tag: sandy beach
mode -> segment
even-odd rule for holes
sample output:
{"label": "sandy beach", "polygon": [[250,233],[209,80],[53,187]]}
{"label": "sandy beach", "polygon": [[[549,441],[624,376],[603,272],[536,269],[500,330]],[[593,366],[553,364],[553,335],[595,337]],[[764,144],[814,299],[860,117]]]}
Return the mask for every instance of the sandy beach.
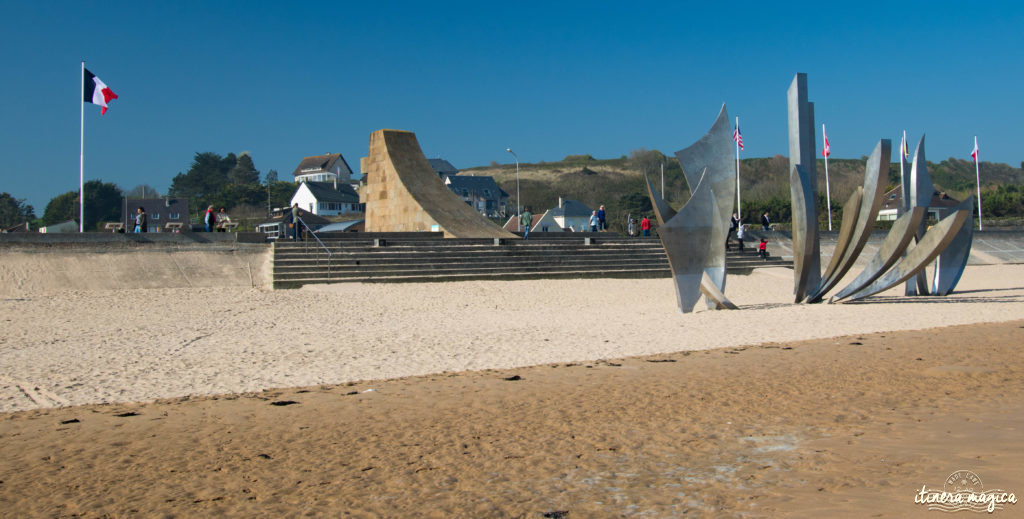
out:
{"label": "sandy beach", "polygon": [[792,270],[768,269],[730,278],[727,293],[743,311],[678,314],[670,280],[580,280],[316,286],[290,291],[226,288],[69,291],[18,294],[0,301],[5,323],[0,334],[0,396],[2,400],[0,512],[8,516],[197,515],[297,515],[523,517],[673,516],[681,514],[747,516],[911,516],[928,512],[912,498],[922,485],[937,486],[954,470],[973,469],[992,487],[1024,492],[1020,447],[1024,322],[1024,265],[970,266],[953,296],[908,298],[888,293],[857,304],[791,305]]}

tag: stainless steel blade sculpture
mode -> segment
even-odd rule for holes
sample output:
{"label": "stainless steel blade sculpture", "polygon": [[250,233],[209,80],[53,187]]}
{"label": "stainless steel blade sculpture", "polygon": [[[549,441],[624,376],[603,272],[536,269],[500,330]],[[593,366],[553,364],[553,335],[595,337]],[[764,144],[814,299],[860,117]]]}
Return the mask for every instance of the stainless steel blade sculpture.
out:
{"label": "stainless steel blade sculpture", "polygon": [[952,292],[956,286],[967,264],[973,239],[973,228],[974,198],[968,197],[964,201],[950,209],[954,211],[966,211],[970,216],[968,220],[961,228],[952,241],[940,254],[935,264],[932,287],[933,295],[945,296]]}
{"label": "stainless steel blade sculpture", "polygon": [[953,241],[960,229],[971,215],[965,210],[958,210],[946,217],[926,232],[924,236],[918,243],[894,268],[867,287],[849,296],[846,300],[853,301],[879,293],[895,286],[915,276],[924,270],[928,264],[932,261]]}
{"label": "stainless steel blade sculpture", "polygon": [[913,239],[925,213],[925,208],[916,207],[911,211],[905,213],[896,220],[876,254],[867,264],[858,276],[849,284],[831,299],[835,300],[841,299],[855,293],[869,285],[882,275],[903,256]]}
{"label": "stainless steel blade sculpture", "polygon": [[794,288],[795,302],[800,302],[820,284],[820,247],[816,208],[817,192],[816,155],[813,104],[808,101],[806,73],[797,73],[787,92],[791,198],[793,222]]}
{"label": "stainless steel blade sculpture", "polygon": [[[718,214],[718,207],[711,189],[709,178],[706,171],[692,192],[690,199],[682,209],[665,222],[660,211],[656,210],[656,215],[661,223],[658,233],[667,255],[675,284],[678,308],[683,314],[692,312],[701,294],[700,286],[711,251],[709,244],[713,243],[714,221]],[[655,208],[659,207],[658,197],[647,178],[648,190]]]}
{"label": "stainless steel blade sculpture", "polygon": [[[866,164],[862,193],[855,226],[848,231],[844,228],[841,232],[850,232],[851,236],[847,241],[840,239],[833,253],[833,258],[819,287],[808,296],[808,302],[819,302],[824,294],[833,288],[851,268],[867,243],[883,201],[885,186],[888,179],[891,150],[891,141],[883,139],[879,141]],[[845,207],[844,209],[844,226],[846,220]],[[837,262],[836,257],[842,258]]]}
{"label": "stainless steel blade sculpture", "polygon": [[[692,193],[699,182],[708,182],[719,211],[713,217],[718,224],[712,229],[711,250],[705,271],[721,293],[725,291],[726,276],[725,241],[728,234],[728,227],[724,224],[729,220],[736,194],[736,169],[732,158],[734,142],[732,138],[732,131],[725,103],[723,103],[717,118],[707,133],[693,145],[674,153],[680,164],[689,187]],[[709,308],[714,306],[709,299],[708,304]]]}
{"label": "stainless steel blade sculpture", "polygon": [[[910,178],[906,185],[909,192],[909,198],[904,198],[904,207],[907,211],[915,207],[922,207],[928,209],[935,190],[928,172],[924,149],[925,136],[923,134],[916,147],[912,164]],[[928,295],[928,287],[926,273],[921,271],[915,279],[909,280],[905,288],[905,295],[909,296],[916,295]],[[915,240],[919,242],[924,236],[926,223],[923,219],[917,230]]]}

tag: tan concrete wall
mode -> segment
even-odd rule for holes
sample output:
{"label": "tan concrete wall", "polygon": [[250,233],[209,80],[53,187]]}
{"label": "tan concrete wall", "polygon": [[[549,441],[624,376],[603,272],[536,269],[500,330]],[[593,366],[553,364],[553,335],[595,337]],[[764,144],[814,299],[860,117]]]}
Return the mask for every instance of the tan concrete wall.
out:
{"label": "tan concrete wall", "polygon": [[271,286],[271,253],[268,245],[210,246],[189,248],[147,247],[134,249],[97,247],[56,249],[52,248],[6,247],[0,248],[0,297],[19,297],[32,296],[66,290],[89,290],[155,288],[214,287],[230,286],[267,288]]}
{"label": "tan concrete wall", "polygon": [[379,130],[370,135],[369,155],[361,160],[362,171],[366,176],[366,184],[361,199],[366,204],[365,221],[365,232],[396,232],[431,231],[434,225],[448,237],[480,238],[492,237],[517,238],[514,234],[505,231],[479,214],[452,193],[429,165],[413,133],[399,130]]}

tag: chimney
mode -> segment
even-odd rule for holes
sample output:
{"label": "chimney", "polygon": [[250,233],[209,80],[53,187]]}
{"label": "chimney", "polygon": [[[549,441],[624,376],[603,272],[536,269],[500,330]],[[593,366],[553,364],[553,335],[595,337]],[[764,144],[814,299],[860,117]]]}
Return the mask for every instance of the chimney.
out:
{"label": "chimney", "polygon": [[558,199],[558,206],[559,208],[563,208],[563,198],[560,196]]}

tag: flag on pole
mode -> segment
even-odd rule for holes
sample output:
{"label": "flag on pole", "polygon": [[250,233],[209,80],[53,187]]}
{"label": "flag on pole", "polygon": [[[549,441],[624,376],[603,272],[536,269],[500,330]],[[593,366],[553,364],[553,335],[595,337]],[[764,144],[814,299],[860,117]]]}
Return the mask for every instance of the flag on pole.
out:
{"label": "flag on pole", "polygon": [[744,146],[742,137],[739,126],[737,120],[737,124],[733,134],[733,138],[736,143],[741,150],[743,150]]}
{"label": "flag on pole", "polygon": [[976,137],[975,138],[973,151],[971,153],[972,158],[976,163],[979,162],[979,150]]}
{"label": "flag on pole", "polygon": [[822,153],[823,157],[830,157],[830,146],[829,141],[825,132],[825,127],[823,124],[823,133],[824,145]]}
{"label": "flag on pole", "polygon": [[109,87],[87,69],[84,69],[83,88],[83,101],[102,106],[101,115],[107,111],[109,101],[119,98]]}

